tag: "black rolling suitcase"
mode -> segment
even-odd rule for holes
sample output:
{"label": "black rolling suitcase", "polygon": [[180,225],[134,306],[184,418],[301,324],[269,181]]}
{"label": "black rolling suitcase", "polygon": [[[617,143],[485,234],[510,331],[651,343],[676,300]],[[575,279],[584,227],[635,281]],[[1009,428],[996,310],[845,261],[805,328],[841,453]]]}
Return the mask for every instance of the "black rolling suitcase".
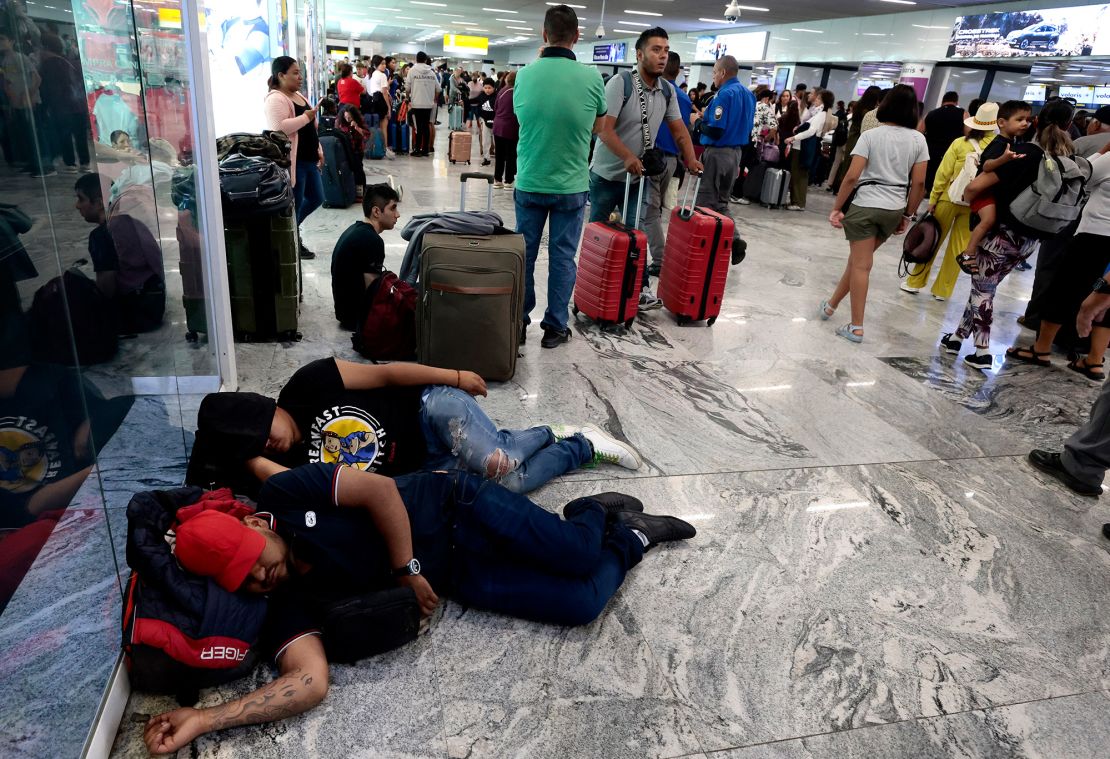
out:
{"label": "black rolling suitcase", "polygon": [[320,144],[324,154],[325,163],[322,174],[324,193],[323,207],[332,208],[347,208],[355,202],[357,197],[357,188],[355,174],[352,166],[353,150],[348,136],[334,129],[322,129],[319,138]]}
{"label": "black rolling suitcase", "polygon": [[733,187],[733,197],[744,198],[752,202],[759,202],[767,170],[771,168],[769,164],[761,162],[750,168],[745,176],[736,180],[740,187]]}

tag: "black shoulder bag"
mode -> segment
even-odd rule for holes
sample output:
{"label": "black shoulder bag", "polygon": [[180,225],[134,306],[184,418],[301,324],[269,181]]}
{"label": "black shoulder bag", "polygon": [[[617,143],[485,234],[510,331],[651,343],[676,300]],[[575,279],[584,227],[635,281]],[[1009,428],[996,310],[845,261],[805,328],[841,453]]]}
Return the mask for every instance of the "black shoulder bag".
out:
{"label": "black shoulder bag", "polygon": [[654,141],[650,132],[648,116],[648,108],[645,90],[643,83],[639,76],[638,72],[633,72],[631,78],[639,100],[642,127],[643,151],[641,158],[645,177],[657,176],[665,172],[667,167],[665,153],[654,146]]}

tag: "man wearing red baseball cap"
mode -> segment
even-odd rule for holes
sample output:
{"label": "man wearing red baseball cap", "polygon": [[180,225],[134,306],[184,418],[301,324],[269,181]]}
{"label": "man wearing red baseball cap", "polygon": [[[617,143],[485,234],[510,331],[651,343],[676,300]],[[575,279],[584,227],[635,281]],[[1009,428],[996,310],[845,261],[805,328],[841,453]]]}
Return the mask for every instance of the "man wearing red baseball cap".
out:
{"label": "man wearing red baseball cap", "polygon": [[348,597],[399,584],[412,588],[424,614],[431,615],[439,601],[435,588],[465,605],[552,624],[579,625],[594,621],[646,551],[661,543],[692,538],[696,529],[678,518],[645,514],[641,503],[633,497],[611,492],[577,499],[563,507],[564,520],[507,489],[469,472],[425,472],[393,479],[337,464],[311,464],[290,470],[260,457],[250,462],[253,474],[265,481],[258,498],[259,511],[239,521],[222,513],[200,514],[177,529],[176,557],[187,570],[212,578],[229,590],[268,594],[270,608],[262,638],[273,651],[281,677],[262,688],[230,703],[203,709],[183,708],[151,718],[143,738],[153,754],[176,751],[201,734],[228,727],[277,720],[311,709],[327,694],[328,666],[315,602],[324,597]]}

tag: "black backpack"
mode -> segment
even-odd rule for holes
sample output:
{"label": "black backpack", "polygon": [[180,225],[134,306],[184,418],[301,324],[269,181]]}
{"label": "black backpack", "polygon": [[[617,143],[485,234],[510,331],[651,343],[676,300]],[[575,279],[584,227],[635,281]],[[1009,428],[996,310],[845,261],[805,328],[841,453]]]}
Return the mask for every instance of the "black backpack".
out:
{"label": "black backpack", "polygon": [[274,215],[286,212],[293,203],[293,192],[288,173],[271,159],[233,154],[219,162],[219,173],[222,205],[226,215],[237,218],[259,215]]}
{"label": "black backpack", "polygon": [[87,366],[108,361],[116,355],[118,348],[116,313],[114,305],[80,269],[74,267],[44,284],[34,295],[29,315],[33,354],[36,361],[71,366],[78,365]]}
{"label": "black backpack", "polygon": [[[165,491],[139,492],[128,503],[126,559],[132,571],[125,598],[122,623],[122,645],[132,688],[144,692],[174,694],[182,704],[196,703],[198,690],[249,675],[259,660],[256,648],[268,608],[264,597],[228,592],[211,579],[192,574],[181,568],[166,539],[181,508],[197,503],[206,495],[200,488],[191,487]],[[230,490],[207,495],[230,500]]]}
{"label": "black backpack", "polygon": [[238,133],[229,134],[217,139],[217,160],[220,161],[235,154],[265,158],[273,161],[283,168],[289,168],[291,164],[291,141],[285,133],[280,131],[265,130],[262,134]]}
{"label": "black backpack", "polygon": [[847,144],[848,139],[849,118],[845,117],[839,119],[838,124],[832,136],[832,147],[837,148]]}

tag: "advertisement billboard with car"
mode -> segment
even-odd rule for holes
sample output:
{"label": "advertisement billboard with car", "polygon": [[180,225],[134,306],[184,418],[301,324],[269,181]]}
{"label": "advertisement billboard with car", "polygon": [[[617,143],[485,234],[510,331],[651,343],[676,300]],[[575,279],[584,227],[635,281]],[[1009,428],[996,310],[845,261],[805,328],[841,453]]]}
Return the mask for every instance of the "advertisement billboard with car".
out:
{"label": "advertisement billboard with car", "polygon": [[948,58],[1003,58],[1048,56],[1061,57],[1074,57],[1110,54],[1110,4],[1103,3],[1094,5],[1037,10],[987,13],[958,17],[954,24],[947,53]]}

